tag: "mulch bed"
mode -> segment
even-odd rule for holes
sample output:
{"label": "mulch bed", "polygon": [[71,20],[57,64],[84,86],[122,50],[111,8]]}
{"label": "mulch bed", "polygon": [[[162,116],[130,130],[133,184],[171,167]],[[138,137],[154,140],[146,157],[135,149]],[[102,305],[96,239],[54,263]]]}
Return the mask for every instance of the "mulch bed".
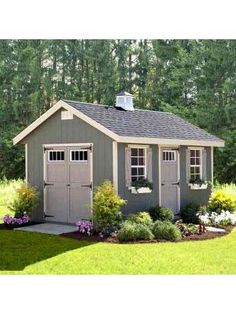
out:
{"label": "mulch bed", "polygon": [[12,229],[17,228],[29,226],[34,225],[39,223],[33,222],[28,222],[30,223],[19,225],[10,225],[0,224],[0,230],[14,230]]}
{"label": "mulch bed", "polygon": [[[99,235],[94,235],[90,236],[82,234],[76,231],[76,232],[67,233],[59,235],[61,236],[77,240],[83,240],[91,242],[97,242],[118,243],[122,244],[129,243],[150,243],[169,242],[167,241],[159,241],[155,240],[147,241],[135,241],[119,242],[117,238],[107,237],[100,238]],[[195,240],[206,240],[224,236],[230,233],[234,227],[235,226],[227,226],[221,229],[225,229],[226,232],[213,232],[207,231],[201,234],[194,234],[186,237],[176,242],[192,241]]]}

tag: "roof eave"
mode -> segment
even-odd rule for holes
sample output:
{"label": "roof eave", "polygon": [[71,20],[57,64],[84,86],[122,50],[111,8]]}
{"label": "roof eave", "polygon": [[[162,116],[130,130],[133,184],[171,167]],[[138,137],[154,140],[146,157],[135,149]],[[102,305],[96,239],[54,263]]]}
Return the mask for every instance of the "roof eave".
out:
{"label": "roof eave", "polygon": [[170,145],[182,145],[186,146],[193,145],[191,146],[220,147],[224,147],[224,141],[220,140],[196,140],[180,139],[176,139],[156,138],[136,137],[132,137],[120,136],[119,138],[119,142],[122,143],[139,144],[143,143],[144,144],[149,144]]}

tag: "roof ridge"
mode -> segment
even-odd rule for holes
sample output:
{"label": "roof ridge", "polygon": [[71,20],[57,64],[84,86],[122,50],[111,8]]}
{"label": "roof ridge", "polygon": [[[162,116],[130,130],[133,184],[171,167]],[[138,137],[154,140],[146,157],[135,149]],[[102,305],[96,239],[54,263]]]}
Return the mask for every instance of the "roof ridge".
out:
{"label": "roof ridge", "polygon": [[[115,106],[113,105],[106,105],[102,104],[92,103],[77,101],[70,100],[64,99],[62,99],[62,101],[78,104],[82,104],[89,105],[105,107],[115,108]],[[139,108],[135,108],[134,112],[135,111],[139,111],[152,112],[156,112],[161,113],[170,114],[172,115],[173,113],[171,112],[155,110],[143,109]]]}

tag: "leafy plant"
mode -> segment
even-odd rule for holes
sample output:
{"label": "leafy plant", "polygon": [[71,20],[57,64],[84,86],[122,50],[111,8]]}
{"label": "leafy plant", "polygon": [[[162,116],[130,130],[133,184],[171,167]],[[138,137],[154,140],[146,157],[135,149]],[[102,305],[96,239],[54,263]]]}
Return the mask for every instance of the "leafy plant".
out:
{"label": "leafy plant", "polygon": [[170,222],[168,221],[161,221],[157,220],[154,224],[153,229],[153,231],[152,229],[155,238],[159,240],[163,240],[174,241],[181,239],[181,233],[178,227]]}
{"label": "leafy plant", "polygon": [[30,186],[25,183],[23,183],[16,191],[16,196],[11,205],[9,206],[10,210],[11,210],[15,212],[15,217],[19,218],[25,215],[31,216],[33,211],[37,204],[38,198],[38,192],[36,188]]}
{"label": "leafy plant", "polygon": [[120,198],[116,193],[113,187],[111,181],[105,180],[101,185],[97,187],[94,194],[93,203],[93,215],[95,223],[95,227],[97,231],[101,231],[113,222],[118,219],[121,215],[120,207],[124,205],[126,201]]}
{"label": "leafy plant", "polygon": [[152,240],[154,237],[151,230],[150,229],[147,225],[143,224],[138,224],[130,221],[126,221],[121,225],[121,229],[118,232],[117,236],[119,241],[127,241],[146,240]]}
{"label": "leafy plant", "polygon": [[149,188],[151,191],[153,188],[153,184],[149,181],[147,179],[143,179],[141,180],[133,181],[131,185],[137,190],[140,188],[145,187]]}
{"label": "leafy plant", "polygon": [[138,213],[130,215],[127,218],[127,220],[138,224],[152,225],[152,221],[153,222],[151,217],[148,212],[138,212]]}
{"label": "leafy plant", "polygon": [[173,221],[174,217],[173,209],[167,208],[157,206],[149,209],[150,216],[152,217],[153,221],[159,220],[163,221],[167,220],[168,221]]}
{"label": "leafy plant", "polygon": [[203,180],[199,178],[198,179],[194,179],[193,181],[193,179],[189,180],[189,183],[192,184],[196,184],[200,185],[200,186],[205,184],[209,184],[209,182],[205,180]]}
{"label": "leafy plant", "polygon": [[196,225],[192,224],[188,224],[182,223],[184,222],[180,219],[175,222],[175,224],[177,227],[181,232],[182,236],[188,236],[194,234],[198,232],[198,227]]}
{"label": "leafy plant", "polygon": [[209,212],[215,212],[219,214],[223,211],[225,211],[234,212],[236,208],[235,203],[233,197],[222,190],[218,190],[214,192],[213,192],[211,196],[209,201],[208,208]]}
{"label": "leafy plant", "polygon": [[180,212],[180,216],[184,223],[190,223],[197,224],[199,221],[197,214],[199,212],[200,206],[196,204],[192,203],[191,203],[187,205],[186,206],[181,208]]}

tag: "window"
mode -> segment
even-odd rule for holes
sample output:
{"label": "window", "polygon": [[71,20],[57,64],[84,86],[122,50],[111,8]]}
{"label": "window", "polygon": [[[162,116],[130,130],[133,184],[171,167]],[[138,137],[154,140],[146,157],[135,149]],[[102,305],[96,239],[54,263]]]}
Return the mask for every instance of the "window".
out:
{"label": "window", "polygon": [[190,152],[190,181],[202,180],[202,153],[200,149],[191,149]]}
{"label": "window", "polygon": [[64,150],[51,150],[49,151],[48,152],[48,161],[55,161],[57,162],[64,161],[65,155],[65,154]]}
{"label": "window", "polygon": [[88,161],[88,151],[86,150],[71,150],[70,153],[70,161],[79,162],[84,162]]}
{"label": "window", "polygon": [[164,152],[163,150],[163,161],[168,162],[172,162],[176,161],[176,152],[174,151],[169,150],[165,150]]}
{"label": "window", "polygon": [[132,182],[142,180],[146,178],[146,152],[145,148],[131,148],[131,180]]}

